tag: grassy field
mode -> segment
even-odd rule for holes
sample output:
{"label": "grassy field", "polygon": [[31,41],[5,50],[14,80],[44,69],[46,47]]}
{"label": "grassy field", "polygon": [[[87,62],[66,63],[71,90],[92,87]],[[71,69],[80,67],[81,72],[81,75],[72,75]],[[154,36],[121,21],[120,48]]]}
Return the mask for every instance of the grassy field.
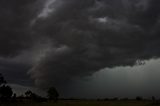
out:
{"label": "grassy field", "polygon": [[36,103],[16,103],[0,104],[0,106],[160,106],[160,104],[155,104],[151,101],[60,101],[57,103],[52,102]]}

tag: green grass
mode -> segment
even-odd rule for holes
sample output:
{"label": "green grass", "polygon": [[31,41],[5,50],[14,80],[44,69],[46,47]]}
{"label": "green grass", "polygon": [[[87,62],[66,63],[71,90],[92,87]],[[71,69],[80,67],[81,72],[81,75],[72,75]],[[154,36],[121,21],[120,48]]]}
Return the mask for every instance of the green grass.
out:
{"label": "green grass", "polygon": [[0,104],[0,106],[160,106],[160,104],[154,104],[150,101],[76,101],[72,100],[74,101],[60,101],[56,103],[52,102],[36,103],[12,103],[4,104]]}

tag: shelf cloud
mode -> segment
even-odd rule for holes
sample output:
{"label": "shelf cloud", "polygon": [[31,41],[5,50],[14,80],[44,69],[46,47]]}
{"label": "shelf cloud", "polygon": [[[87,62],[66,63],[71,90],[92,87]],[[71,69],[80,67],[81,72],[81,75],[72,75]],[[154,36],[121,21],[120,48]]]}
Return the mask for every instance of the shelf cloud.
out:
{"label": "shelf cloud", "polygon": [[88,76],[104,68],[113,68],[119,66],[135,66],[137,61],[141,61],[159,58],[160,56],[160,38],[159,34],[160,18],[160,6],[159,8],[160,1],[156,0],[90,0],[48,0],[44,1],[40,0],[34,0],[30,1],[26,0],[17,0],[13,1],[5,0],[0,0],[0,54],[1,58],[6,59],[12,63],[16,61],[21,65],[22,59],[28,67],[28,70],[23,72],[28,74],[34,81],[36,85],[42,88],[48,87],[53,85],[58,86],[64,85],[82,77]]}

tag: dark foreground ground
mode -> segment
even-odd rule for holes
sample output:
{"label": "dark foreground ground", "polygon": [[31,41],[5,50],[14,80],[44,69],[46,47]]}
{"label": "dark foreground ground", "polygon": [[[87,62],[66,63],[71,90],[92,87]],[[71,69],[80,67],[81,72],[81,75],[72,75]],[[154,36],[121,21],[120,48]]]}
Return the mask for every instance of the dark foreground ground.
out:
{"label": "dark foreground ground", "polygon": [[83,101],[70,100],[66,101],[60,101],[56,103],[52,102],[35,103],[21,103],[23,102],[19,103],[0,103],[0,106],[160,106],[160,103],[158,102],[153,103],[152,101]]}

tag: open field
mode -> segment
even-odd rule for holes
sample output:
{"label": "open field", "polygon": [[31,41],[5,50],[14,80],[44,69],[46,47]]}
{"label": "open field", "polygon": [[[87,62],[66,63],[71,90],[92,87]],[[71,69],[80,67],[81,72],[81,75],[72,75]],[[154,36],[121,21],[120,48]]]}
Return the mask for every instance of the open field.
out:
{"label": "open field", "polygon": [[155,104],[151,101],[77,101],[73,100],[71,101],[60,101],[57,103],[52,102],[36,103],[16,103],[0,104],[0,106],[160,106],[160,104],[156,104],[155,102]]}

